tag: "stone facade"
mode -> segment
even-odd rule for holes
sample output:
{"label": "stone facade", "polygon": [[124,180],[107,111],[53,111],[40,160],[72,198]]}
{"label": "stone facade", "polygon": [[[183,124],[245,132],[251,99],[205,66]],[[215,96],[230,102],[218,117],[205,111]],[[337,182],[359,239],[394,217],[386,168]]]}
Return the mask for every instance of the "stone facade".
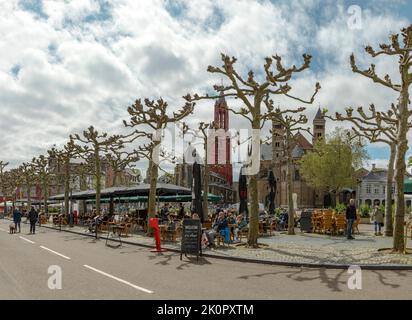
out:
{"label": "stone facade", "polygon": [[[287,207],[287,164],[284,151],[285,139],[284,129],[281,124],[274,121],[272,124],[272,144],[268,145],[262,145],[261,152],[261,165],[258,182],[259,198],[259,202],[266,203],[266,199],[269,193],[268,178],[269,171],[273,170],[277,185],[275,200],[275,206]],[[298,209],[321,207],[325,205],[326,198],[323,193],[318,192],[304,182],[300,174],[298,161],[302,158],[305,153],[313,151],[313,146],[301,133],[297,133],[294,138],[292,149],[293,164],[292,168],[293,192],[297,194],[297,201]],[[320,107],[313,121],[313,138],[312,142],[316,143],[317,139],[322,139],[325,135],[325,119],[322,117]]]}

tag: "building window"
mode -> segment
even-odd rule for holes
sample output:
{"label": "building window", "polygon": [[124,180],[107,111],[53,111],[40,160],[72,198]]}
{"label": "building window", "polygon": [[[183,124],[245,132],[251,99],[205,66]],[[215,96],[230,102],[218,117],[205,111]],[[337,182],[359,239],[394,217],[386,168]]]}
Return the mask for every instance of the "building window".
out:
{"label": "building window", "polygon": [[372,186],[369,184],[367,184],[366,187],[366,192],[367,194],[371,194],[371,192]]}
{"label": "building window", "polygon": [[275,147],[279,148],[280,146],[280,142],[276,142],[275,145]]}
{"label": "building window", "polygon": [[386,192],[386,186],[383,186],[383,194],[387,193]]}
{"label": "building window", "polygon": [[321,130],[325,129],[324,128],[324,127],[320,125],[316,125],[316,129]]}
{"label": "building window", "polygon": [[317,133],[317,138],[321,138],[322,137],[322,133]]}
{"label": "building window", "polygon": [[300,174],[299,170],[295,170],[294,177],[294,181],[300,181]]}
{"label": "building window", "polygon": [[374,192],[375,194],[379,194],[379,190],[380,192],[379,188],[380,189],[378,185],[377,184],[374,188]]}

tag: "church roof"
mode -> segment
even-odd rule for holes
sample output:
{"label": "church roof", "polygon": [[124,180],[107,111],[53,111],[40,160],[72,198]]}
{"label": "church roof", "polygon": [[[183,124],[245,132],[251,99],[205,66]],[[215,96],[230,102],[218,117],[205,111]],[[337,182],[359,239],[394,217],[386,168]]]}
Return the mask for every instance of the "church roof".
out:
{"label": "church roof", "polygon": [[323,120],[322,112],[320,106],[315,117],[315,119],[322,119]]}
{"label": "church roof", "polygon": [[297,133],[295,137],[296,140],[296,144],[300,146],[303,150],[309,150],[313,149],[313,145],[299,132],[300,133]]}

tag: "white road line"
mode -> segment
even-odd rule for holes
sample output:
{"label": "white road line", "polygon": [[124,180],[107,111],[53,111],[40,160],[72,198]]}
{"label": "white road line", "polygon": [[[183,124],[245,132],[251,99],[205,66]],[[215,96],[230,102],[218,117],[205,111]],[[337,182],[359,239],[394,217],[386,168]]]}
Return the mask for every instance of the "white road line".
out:
{"label": "white road line", "polygon": [[72,259],[68,257],[59,253],[48,248],[43,246],[40,246],[40,248],[41,248],[55,254],[64,258],[68,260],[70,260]]}
{"label": "white road line", "polygon": [[29,243],[34,244],[36,243],[32,241],[21,236],[19,238]]}
{"label": "white road line", "polygon": [[0,231],[6,232],[6,230],[5,230],[1,228],[0,227]]}
{"label": "white road line", "polygon": [[116,277],[104,272],[90,266],[86,265],[84,265],[84,267],[101,274],[105,276],[115,280],[132,287],[136,289],[144,292],[150,294],[154,293],[154,292],[149,290],[135,285],[129,282]]}

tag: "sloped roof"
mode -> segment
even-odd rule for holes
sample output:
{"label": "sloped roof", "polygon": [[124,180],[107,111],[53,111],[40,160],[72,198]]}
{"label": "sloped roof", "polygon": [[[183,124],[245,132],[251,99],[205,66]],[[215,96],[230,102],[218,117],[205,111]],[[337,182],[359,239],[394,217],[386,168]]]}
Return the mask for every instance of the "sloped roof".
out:
{"label": "sloped roof", "polygon": [[309,150],[313,149],[313,146],[300,132],[296,134],[295,137],[296,144],[297,144],[304,150]]}

